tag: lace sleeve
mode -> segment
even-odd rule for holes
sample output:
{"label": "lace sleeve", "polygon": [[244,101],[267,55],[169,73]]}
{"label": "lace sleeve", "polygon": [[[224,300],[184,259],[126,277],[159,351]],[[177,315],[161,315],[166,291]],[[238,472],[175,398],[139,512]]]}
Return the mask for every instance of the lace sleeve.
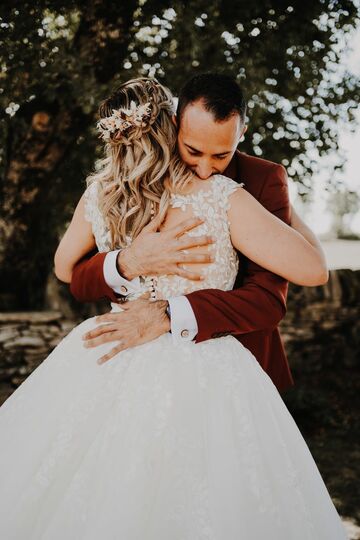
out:
{"label": "lace sleeve", "polygon": [[84,216],[85,220],[91,223],[93,233],[99,252],[111,250],[110,234],[99,208],[98,198],[99,192],[99,182],[94,182],[86,188],[84,195]]}
{"label": "lace sleeve", "polygon": [[98,195],[97,184],[98,183],[94,182],[87,187],[84,193],[84,216],[86,220],[92,224],[96,221],[96,217],[98,205]]}
{"label": "lace sleeve", "polygon": [[225,203],[225,207],[227,212],[230,208],[230,205],[229,198],[232,193],[238,189],[243,188],[245,184],[243,183],[239,183],[233,180],[232,179],[222,175],[220,175],[221,181],[221,194]]}

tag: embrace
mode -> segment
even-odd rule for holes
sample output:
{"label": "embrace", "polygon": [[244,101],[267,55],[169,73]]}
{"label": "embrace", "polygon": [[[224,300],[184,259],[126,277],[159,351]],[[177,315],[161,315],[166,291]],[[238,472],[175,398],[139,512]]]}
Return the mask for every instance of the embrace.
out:
{"label": "embrace", "polygon": [[154,78],[137,78],[120,85],[100,106],[97,127],[104,144],[104,157],[99,160],[54,256],[56,277],[69,284],[72,294],[81,302],[109,299],[112,311],[79,323],[0,408],[0,434],[4,442],[0,450],[0,537],[13,539],[170,540],[260,540],[346,540],[345,530],[310,451],[279,393],[294,384],[277,326],[285,314],[288,281],[307,286],[326,284],[329,275],[318,239],[290,206],[285,167],[238,151],[238,146],[246,131],[246,102],[239,84],[230,76],[208,73],[191,78],[180,91],[176,110],[171,92]]}

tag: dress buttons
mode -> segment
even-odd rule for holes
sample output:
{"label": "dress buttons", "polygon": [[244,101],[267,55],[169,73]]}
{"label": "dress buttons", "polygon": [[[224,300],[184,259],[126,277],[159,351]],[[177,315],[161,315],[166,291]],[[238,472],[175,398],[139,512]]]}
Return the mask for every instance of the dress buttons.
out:
{"label": "dress buttons", "polygon": [[185,329],[181,331],[181,337],[185,337],[184,338],[189,336],[189,331],[186,329]]}
{"label": "dress buttons", "polygon": [[128,291],[126,286],[122,285],[120,288],[121,293],[125,294]]}

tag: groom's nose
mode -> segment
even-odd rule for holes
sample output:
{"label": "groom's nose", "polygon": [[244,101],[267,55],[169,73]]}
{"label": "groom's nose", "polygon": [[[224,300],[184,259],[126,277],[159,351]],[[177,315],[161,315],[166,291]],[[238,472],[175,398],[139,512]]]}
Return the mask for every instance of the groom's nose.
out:
{"label": "groom's nose", "polygon": [[198,177],[205,180],[206,179],[210,177],[213,173],[213,169],[212,164],[208,161],[201,161],[199,162],[198,162],[195,170]]}

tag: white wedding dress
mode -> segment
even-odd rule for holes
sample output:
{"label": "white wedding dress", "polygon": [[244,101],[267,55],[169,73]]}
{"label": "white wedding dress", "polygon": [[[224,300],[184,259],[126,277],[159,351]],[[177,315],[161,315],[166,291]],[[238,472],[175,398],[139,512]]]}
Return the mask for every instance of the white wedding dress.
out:
{"label": "white wedding dress", "polygon": [[[83,346],[82,335],[97,325],[93,316],[75,327],[5,402],[0,409],[0,539],[5,540],[259,540],[342,540],[348,537],[306,443],[273,383],[249,351],[231,335],[196,344],[192,341],[176,344],[170,332],[150,342],[122,352],[101,366],[95,361],[115,345],[111,342],[89,350]],[[173,196],[172,205],[184,209],[190,204],[194,213],[205,217],[206,222],[188,234],[213,234],[216,238],[216,261],[208,267],[207,278],[201,283],[173,276],[158,276],[156,290],[158,299],[179,295],[200,288],[232,289],[238,268],[237,255],[230,242],[227,214],[229,194],[240,185],[220,174],[205,182],[206,188],[193,195]],[[109,250],[109,236],[97,206],[97,184],[86,189],[86,214],[91,222],[99,251]],[[122,310],[114,302],[111,311]]]}

